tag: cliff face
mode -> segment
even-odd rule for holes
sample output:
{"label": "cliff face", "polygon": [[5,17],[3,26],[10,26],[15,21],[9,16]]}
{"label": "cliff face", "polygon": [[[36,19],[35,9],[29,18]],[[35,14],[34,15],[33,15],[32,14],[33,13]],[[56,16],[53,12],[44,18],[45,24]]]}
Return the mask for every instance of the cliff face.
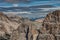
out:
{"label": "cliff face", "polygon": [[53,34],[59,34],[60,32],[59,33],[60,23],[60,11],[58,10],[56,11],[55,11],[51,13],[48,14],[43,22],[43,26],[45,27],[48,32],[48,33]]}
{"label": "cliff face", "polygon": [[35,21],[31,21],[27,18],[20,17],[15,15],[11,16],[13,15],[6,15],[0,12],[0,40],[60,40],[60,10],[57,10],[48,14],[47,15],[44,19],[45,20],[41,19],[42,20],[39,19]]}
{"label": "cliff face", "polygon": [[[1,36],[0,40],[35,40],[37,37],[38,33],[37,29],[38,31],[37,25],[36,27],[37,22],[36,24],[28,19],[29,18],[25,18],[14,15],[13,16],[11,15],[6,15],[0,12],[0,38]],[[35,36],[36,36],[36,37],[35,38]],[[33,37],[34,37],[34,38],[33,39]]]}
{"label": "cliff face", "polygon": [[[12,16],[8,16],[0,12],[0,37],[3,37],[3,38],[8,40],[8,37],[5,38],[5,36],[8,36],[9,34],[9,39],[12,34],[13,36],[14,30],[20,31],[18,30],[17,30],[19,26],[23,26],[20,24],[23,24],[24,19],[22,17]],[[21,31],[25,30],[23,28],[25,27],[21,28]],[[16,34],[16,33],[15,32],[15,34]],[[16,38],[16,35],[15,36]],[[2,39],[1,38],[1,40],[2,40]]]}
{"label": "cliff face", "polygon": [[54,35],[54,40],[59,40],[60,36],[60,10],[57,10],[53,12],[48,14],[47,15],[44,20],[42,26],[43,24],[43,28],[45,28],[46,32],[46,34],[52,34],[53,37]]}

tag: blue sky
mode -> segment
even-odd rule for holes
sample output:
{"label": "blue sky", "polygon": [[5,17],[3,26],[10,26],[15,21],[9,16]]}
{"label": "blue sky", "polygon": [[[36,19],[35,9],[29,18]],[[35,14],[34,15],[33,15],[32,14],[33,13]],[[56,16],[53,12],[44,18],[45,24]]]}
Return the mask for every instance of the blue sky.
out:
{"label": "blue sky", "polygon": [[[6,7],[6,8],[9,8],[9,7],[28,7],[28,8],[34,6],[35,7],[35,6],[39,6],[38,8],[32,8],[32,10],[29,11],[26,11],[23,9],[26,13],[25,14],[24,13],[20,14],[20,13],[16,13],[17,15],[20,15],[25,17],[29,17],[29,18],[32,17],[32,18],[36,18],[37,17],[38,18],[38,17],[43,17],[46,16],[47,13],[53,11],[53,10],[57,10],[58,9],[60,10],[60,1],[59,0],[29,0],[30,2],[23,2],[24,0],[22,2],[19,0],[19,2],[18,3],[10,3],[5,1],[5,0],[0,0],[0,7]],[[47,6],[44,5],[48,5],[49,6],[49,5],[53,7],[49,7],[48,9]],[[42,6],[42,8],[39,8],[40,6]],[[12,10],[7,10],[7,11],[12,11]],[[14,11],[18,11],[14,9]],[[46,8],[43,8],[43,7],[46,7]],[[0,9],[1,11],[2,9]],[[4,8],[3,10],[5,10]],[[20,11],[20,9],[18,9]],[[42,5],[43,5],[43,6]],[[22,9],[21,9],[22,10]],[[29,10],[29,9],[28,9]],[[15,14],[15,13],[14,14]]]}
{"label": "blue sky", "polygon": [[19,7],[17,6],[22,7],[27,7],[32,6],[45,5],[49,5],[58,6],[59,8],[60,4],[60,1],[50,0],[29,0],[32,2],[26,3],[22,2],[16,3],[9,3],[2,0],[0,0],[0,7],[3,6],[15,6]]}

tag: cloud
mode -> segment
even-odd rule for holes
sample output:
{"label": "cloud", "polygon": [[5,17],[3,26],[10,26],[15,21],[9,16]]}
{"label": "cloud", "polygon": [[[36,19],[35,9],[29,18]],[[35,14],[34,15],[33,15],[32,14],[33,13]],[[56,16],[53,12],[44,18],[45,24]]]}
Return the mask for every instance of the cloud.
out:
{"label": "cloud", "polygon": [[51,8],[56,6],[50,5],[39,5],[37,6],[30,6],[30,8]]}
{"label": "cloud", "polygon": [[4,12],[2,13],[9,14],[16,14],[14,15],[21,14],[33,14],[30,12],[24,11],[26,12]]}
{"label": "cloud", "polygon": [[[18,5],[20,7],[28,7],[33,6],[44,5],[49,5],[60,4],[60,1],[33,1],[29,3],[19,2],[21,3],[16,3],[16,5]],[[0,7],[10,7],[8,6],[12,7],[11,6],[13,7],[13,3],[2,2],[1,4],[0,2]]]}

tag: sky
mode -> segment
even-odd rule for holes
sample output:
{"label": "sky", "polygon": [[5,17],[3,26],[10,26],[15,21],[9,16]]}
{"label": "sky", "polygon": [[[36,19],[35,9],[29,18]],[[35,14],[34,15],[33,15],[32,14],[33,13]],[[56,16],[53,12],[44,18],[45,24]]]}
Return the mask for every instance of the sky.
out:
{"label": "sky", "polygon": [[[60,6],[60,1],[59,0],[28,0],[28,1],[27,0],[15,0],[19,2],[16,2],[13,0],[13,2],[11,0],[0,0],[0,8],[1,6],[7,6],[8,7],[8,6],[15,6],[18,7],[19,6],[19,7],[29,7],[29,6],[37,6],[37,5],[53,5],[53,6],[58,6],[59,7]],[[29,3],[28,1],[30,1]],[[26,2],[27,1],[27,2]]]}
{"label": "sky", "polygon": [[[29,18],[38,18],[38,17],[45,17],[50,12],[55,10],[60,10],[60,0],[14,0],[12,1],[12,0],[0,0],[0,11],[6,11],[6,10],[11,12],[11,11],[16,11],[14,14],[16,14],[16,15],[20,15],[25,17],[29,17]],[[23,7],[23,8],[14,9],[14,7]],[[13,7],[13,8],[10,8],[10,7]],[[23,12],[20,12],[20,11],[23,11]],[[17,12],[18,10],[19,12]],[[2,8],[1,7],[2,7]],[[17,12],[17,13],[16,12]]]}

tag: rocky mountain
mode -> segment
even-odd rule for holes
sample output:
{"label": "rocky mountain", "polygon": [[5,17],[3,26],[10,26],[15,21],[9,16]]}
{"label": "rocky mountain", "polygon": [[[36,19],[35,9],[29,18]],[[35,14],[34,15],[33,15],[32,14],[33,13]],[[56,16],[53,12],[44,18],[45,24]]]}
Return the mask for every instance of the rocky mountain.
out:
{"label": "rocky mountain", "polygon": [[[46,32],[46,34],[50,34],[51,36],[51,33],[53,37],[54,35],[54,40],[60,40],[59,37],[60,39],[60,10],[57,10],[48,14],[47,15],[44,20],[43,23],[43,27],[45,28]],[[52,40],[53,40],[53,39],[52,38]]]}
{"label": "rocky mountain", "polygon": [[54,11],[48,14],[47,15],[44,19],[37,19],[36,21],[32,21],[27,18],[24,18],[20,16],[13,15],[9,15],[3,14],[4,13],[0,12],[0,40],[60,40],[60,10],[55,10],[57,11]]}
{"label": "rocky mountain", "polygon": [[[0,40],[33,40],[34,39],[35,40],[36,39],[39,32],[38,31],[40,27],[40,26],[38,26],[38,24],[41,24],[37,22],[30,21],[28,18],[24,18],[20,16],[16,16],[16,15],[7,15],[2,13],[2,12],[0,12],[0,36],[1,37]],[[38,23],[38,24],[37,24]],[[36,24],[37,24],[37,25]],[[36,36],[36,37],[35,37]]]}

